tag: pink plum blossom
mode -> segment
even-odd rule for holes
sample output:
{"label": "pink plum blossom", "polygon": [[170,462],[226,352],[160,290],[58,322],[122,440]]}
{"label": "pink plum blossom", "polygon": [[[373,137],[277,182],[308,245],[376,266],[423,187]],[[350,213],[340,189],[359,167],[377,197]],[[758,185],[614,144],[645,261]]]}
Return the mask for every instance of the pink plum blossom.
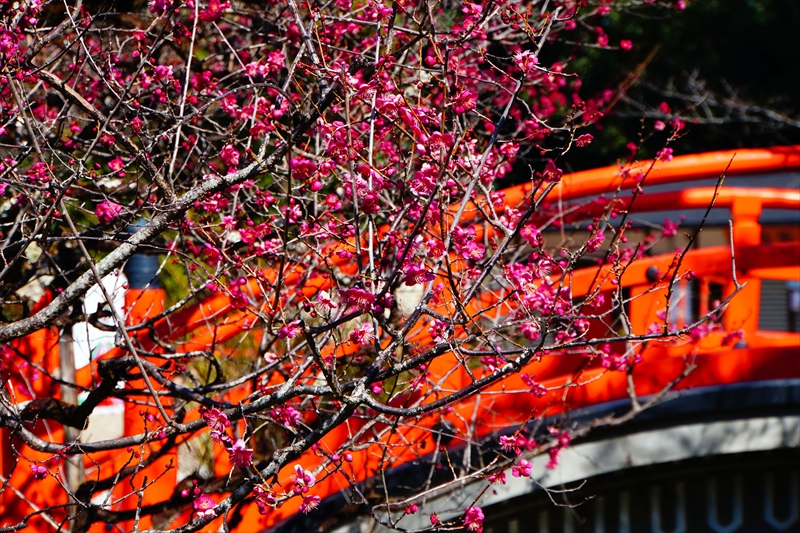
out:
{"label": "pink plum blossom", "polygon": [[483,529],[483,522],[485,517],[481,508],[479,507],[468,507],[463,518],[464,527],[469,531],[476,533],[482,533]]}
{"label": "pink plum blossom", "polygon": [[33,475],[34,479],[39,480],[46,479],[48,471],[43,465],[39,465],[31,464],[30,468]]}
{"label": "pink plum blossom", "polygon": [[117,157],[108,162],[108,166],[111,171],[119,173],[120,177],[124,176],[124,172],[121,172],[124,167],[123,160],[119,157]]}
{"label": "pink plum blossom", "polygon": [[453,111],[457,114],[462,114],[470,111],[476,109],[477,94],[467,89],[462,89],[453,99]]}
{"label": "pink plum blossom", "polygon": [[292,481],[295,486],[293,490],[296,494],[307,493],[308,489],[314,486],[316,482],[316,479],[312,472],[304,469],[299,464],[294,466],[295,473],[292,477]]}
{"label": "pink plum blossom", "polygon": [[533,342],[540,338],[540,329],[538,324],[534,322],[525,322],[520,325],[520,330],[525,338],[529,341]]}
{"label": "pink plum blossom", "polygon": [[153,80],[156,82],[165,81],[169,81],[173,79],[173,66],[158,65],[154,70]]}
{"label": "pink plum blossom", "polygon": [[512,476],[517,477],[528,477],[531,475],[532,463],[524,459],[520,459],[517,465],[512,468]]}
{"label": "pink plum blossom", "polygon": [[562,176],[563,172],[562,170],[557,168],[553,160],[549,160],[542,175],[543,179],[547,182],[556,182],[560,181]]}
{"label": "pink plum blossom", "polygon": [[267,54],[267,65],[270,73],[274,73],[278,72],[285,67],[286,59],[284,53],[280,50],[275,50]]}
{"label": "pink plum blossom", "polygon": [[302,504],[299,507],[299,509],[302,513],[307,514],[313,510],[316,509],[321,500],[320,496],[312,495],[304,495]]}
{"label": "pink plum blossom", "polygon": [[523,51],[517,52],[512,56],[513,60],[526,76],[530,76],[536,72],[536,65],[538,65],[538,59],[534,54],[527,50]]}
{"label": "pink plum blossom", "polygon": [[411,286],[419,284],[423,284],[435,280],[435,275],[426,268],[425,264],[421,260],[405,266],[405,273],[403,277],[403,281],[406,285]]}
{"label": "pink plum blossom", "polygon": [[668,162],[673,159],[673,148],[666,147],[659,151],[656,156],[656,159],[660,161]]}
{"label": "pink plum blossom", "polygon": [[243,468],[252,464],[253,450],[247,449],[243,439],[237,439],[228,451],[230,456],[231,462],[236,466]]}
{"label": "pink plum blossom", "polygon": [[485,252],[485,247],[482,243],[476,242],[476,231],[474,226],[469,226],[466,230],[460,227],[453,228],[452,235],[452,243],[455,251],[468,259],[478,260],[482,259]]}
{"label": "pink plum blossom", "polygon": [[277,500],[275,497],[274,493],[269,490],[265,489],[259,486],[254,489],[255,499],[260,515],[267,515],[277,504]]}
{"label": "pink plum blossom", "polygon": [[571,437],[567,431],[560,431],[557,429],[553,427],[549,428],[549,432],[556,437],[556,441],[553,447],[548,450],[549,458],[546,468],[553,469],[557,466],[560,453],[563,449],[569,446],[571,442]]}
{"label": "pink plum blossom", "polygon": [[350,333],[349,337],[350,341],[361,346],[366,346],[372,342],[375,338],[375,334],[373,326],[371,322],[365,322],[365,323],[357,327]]}
{"label": "pink plum blossom", "polygon": [[542,397],[546,395],[547,389],[542,385],[533,380],[533,376],[524,373],[519,376],[527,386],[530,387],[530,392],[536,397]]}
{"label": "pink plum blossom", "polygon": [[680,224],[665,217],[662,229],[661,236],[666,238],[675,236],[680,226]]}
{"label": "pink plum blossom", "polygon": [[170,0],[149,0],[149,6],[150,12],[159,15],[164,13],[167,9],[171,2]]}
{"label": "pink plum blossom", "polygon": [[322,290],[317,293],[317,307],[326,312],[330,311],[337,308],[337,304],[332,300],[329,293],[326,290]]}
{"label": "pink plum blossom", "polygon": [[317,166],[313,161],[300,157],[298,158],[292,158],[290,162],[290,167],[292,170],[292,175],[293,179],[297,179],[303,181],[307,180],[317,170]]}
{"label": "pink plum blossom", "polygon": [[238,168],[240,161],[240,154],[233,145],[229,144],[224,146],[220,154],[220,157],[226,165],[230,168]]}
{"label": "pink plum blossom", "polygon": [[498,483],[502,485],[505,485],[507,481],[507,477],[504,471],[502,471],[491,474],[488,479],[489,483]]}
{"label": "pink plum blossom", "polygon": [[271,410],[270,413],[273,418],[282,425],[288,427],[294,427],[301,421],[302,417],[299,411],[289,405],[284,407],[276,407]]}
{"label": "pink plum blossom", "polygon": [[222,17],[222,16],[226,10],[230,9],[231,5],[229,0],[208,0],[207,8],[200,11],[199,16],[200,20],[204,22],[212,22],[217,20]]}
{"label": "pink plum blossom", "polygon": [[295,321],[284,325],[278,330],[278,339],[291,339],[301,334],[303,331],[299,321]]}
{"label": "pink plum blossom", "polygon": [[201,415],[209,428],[217,432],[224,433],[226,428],[231,425],[227,416],[223,412],[216,408],[210,408],[208,409],[201,409]]}
{"label": "pink plum blossom", "polygon": [[353,307],[361,311],[366,311],[370,309],[375,301],[375,295],[365,290],[358,288],[352,288],[340,291],[340,299],[345,306]]}
{"label": "pink plum blossom", "polygon": [[206,494],[201,494],[194,499],[193,506],[194,509],[197,513],[198,518],[202,519],[213,518],[216,514],[216,502]]}
{"label": "pink plum blossom", "polygon": [[110,201],[103,201],[96,206],[95,211],[95,216],[103,223],[109,223],[118,217],[122,210],[122,206]]}

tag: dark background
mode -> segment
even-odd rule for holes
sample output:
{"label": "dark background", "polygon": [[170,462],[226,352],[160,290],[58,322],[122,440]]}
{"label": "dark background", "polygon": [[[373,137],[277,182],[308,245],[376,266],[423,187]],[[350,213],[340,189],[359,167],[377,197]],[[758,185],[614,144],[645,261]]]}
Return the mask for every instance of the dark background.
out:
{"label": "dark background", "polygon": [[[666,101],[674,111],[689,118],[692,114],[685,101],[660,95],[645,85],[663,89],[671,83],[681,90],[693,71],[719,99],[729,95],[726,85],[734,91],[740,101],[774,111],[793,120],[795,125],[781,124],[756,111],[749,114],[758,122],[744,122],[735,117],[721,124],[692,124],[688,119],[685,134],[671,145],[676,155],[728,149],[800,144],[800,46],[800,0],[700,0],[689,3],[685,11],[656,9],[608,15],[601,24],[608,35],[610,45],[617,45],[621,39],[630,39],[634,44],[632,51],[579,48],[561,42],[543,49],[543,56],[557,57],[572,54],[571,70],[581,73],[583,98],[588,98],[606,89],[614,90],[654,52],[654,56],[638,79],[626,93],[656,112],[661,101]],[[650,157],[663,146],[670,129],[658,133],[653,130],[654,117],[642,121],[642,113],[620,101],[600,123],[600,127],[591,126],[580,131],[594,135],[594,142],[587,148],[572,151],[563,162],[564,170],[577,170],[612,164],[629,153],[625,146],[629,141],[637,141],[641,132],[646,140],[639,157]]]}

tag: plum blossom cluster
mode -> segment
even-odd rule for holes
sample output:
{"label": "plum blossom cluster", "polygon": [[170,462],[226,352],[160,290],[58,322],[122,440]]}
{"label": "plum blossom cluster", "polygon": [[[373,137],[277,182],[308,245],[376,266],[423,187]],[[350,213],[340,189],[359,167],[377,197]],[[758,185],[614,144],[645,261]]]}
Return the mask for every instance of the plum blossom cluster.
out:
{"label": "plum blossom cluster", "polygon": [[483,533],[483,522],[485,518],[484,514],[481,508],[472,506],[467,508],[464,515],[463,524],[466,530],[476,533]]}
{"label": "plum blossom cluster", "polygon": [[247,448],[244,440],[240,438],[234,440],[227,432],[227,428],[231,428],[231,424],[226,414],[216,408],[207,409],[203,408],[201,412],[202,417],[208,427],[211,428],[211,438],[213,442],[225,446],[232,464],[238,467],[243,468],[250,466],[252,464],[253,450]]}
{"label": "plum blossom cluster", "polygon": [[306,514],[316,508],[320,501],[319,496],[309,494],[309,490],[316,483],[316,479],[312,473],[298,465],[295,468],[295,474],[292,479],[294,484],[293,492],[302,497],[302,502],[300,506],[300,511]]}
{"label": "plum blossom cluster", "polygon": [[184,498],[192,498],[192,508],[196,514],[197,517],[201,519],[209,519],[215,517],[217,512],[217,502],[202,490],[197,481],[193,480],[191,489],[183,489],[180,495]]}
{"label": "plum blossom cluster", "polygon": [[[122,529],[268,530],[294,513],[314,515],[329,487],[356,486],[393,468],[442,453],[451,442],[498,442],[513,477],[531,477],[533,454],[548,452],[551,469],[571,442],[571,432],[555,428],[546,441],[508,427],[500,437],[480,393],[493,388],[492,399],[513,390],[521,418],[540,419],[546,409],[569,409],[556,398],[566,382],[551,369],[574,359],[589,372],[632,372],[643,359],[640,342],[621,350],[623,292],[608,276],[644,255],[628,223],[614,225],[626,210],[616,198],[586,205],[563,202],[571,149],[591,146],[598,121],[619,95],[612,88],[593,94],[584,87],[569,57],[555,57],[548,48],[561,40],[621,54],[637,44],[611,31],[613,9],[658,9],[654,2],[541,2],[481,0],[434,4],[412,0],[339,0],[307,3],[290,0],[149,0],[121,13],[92,2],[69,2],[57,7],[32,0],[0,3],[0,200],[2,336],[0,424],[24,440],[17,452],[38,491],[53,494],[53,505],[8,527],[47,530],[51,519],[88,532],[102,523]],[[88,409],[123,406],[125,437],[72,446]],[[110,313],[112,302],[91,313],[81,301],[99,278],[153,260],[151,265],[131,274],[120,313]],[[107,334],[73,378],[61,371],[54,347],[91,327]],[[175,462],[201,430],[209,433],[211,461],[179,479]],[[429,508],[431,526],[482,532],[485,514],[476,501],[448,522]],[[620,169],[624,187],[640,187],[646,176],[632,164]],[[650,329],[654,336],[670,336],[666,311]],[[72,470],[88,451],[95,462],[91,473]],[[409,498],[398,508],[409,521],[421,510]],[[719,325],[697,327],[689,337],[697,343]],[[676,236],[678,224],[665,221],[661,237]],[[661,147],[659,166],[674,157],[671,147]],[[490,483],[506,483],[506,472],[487,475]],[[167,507],[176,513],[168,524],[161,511]],[[579,272],[590,264],[593,282]],[[116,503],[96,505],[110,493]],[[49,422],[68,429],[51,432]]]}
{"label": "plum blossom cluster", "polygon": [[100,222],[105,223],[109,223],[118,217],[123,208],[122,206],[113,202],[103,201],[96,206],[95,211],[95,215]]}
{"label": "plum blossom cluster", "polygon": [[548,451],[549,456],[549,460],[545,466],[549,469],[554,469],[558,464],[558,460],[561,452],[571,444],[571,437],[568,431],[563,431],[553,427],[549,428],[550,433],[554,438],[554,442],[552,446]]}
{"label": "plum blossom cluster", "polygon": [[517,434],[512,436],[500,436],[499,439],[500,446],[503,451],[513,451],[518,456],[524,451],[533,450],[537,444],[535,440],[531,438],[528,438],[521,434]]}

